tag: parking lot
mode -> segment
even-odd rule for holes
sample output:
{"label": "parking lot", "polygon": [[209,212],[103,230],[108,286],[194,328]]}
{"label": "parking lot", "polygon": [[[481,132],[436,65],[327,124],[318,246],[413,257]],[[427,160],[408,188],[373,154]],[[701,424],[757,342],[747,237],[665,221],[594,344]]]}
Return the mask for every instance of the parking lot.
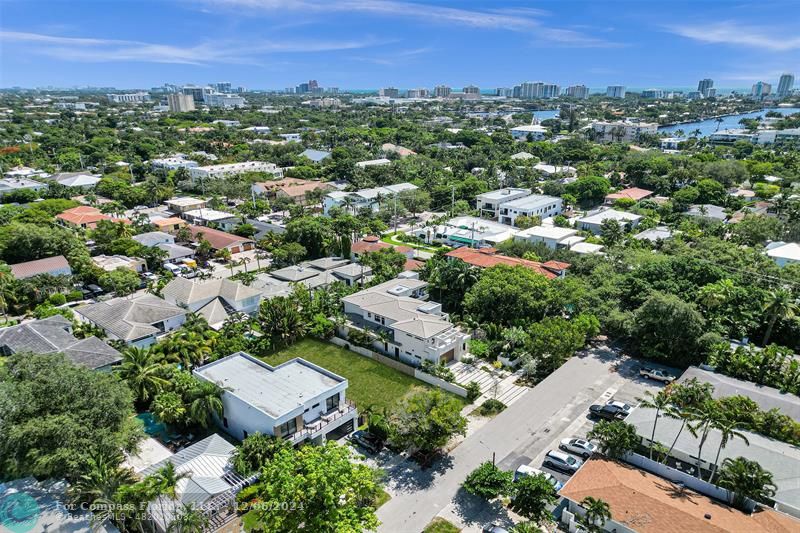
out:
{"label": "parking lot", "polygon": [[[584,438],[597,421],[589,418],[589,407],[593,404],[604,404],[612,400],[619,401],[635,407],[648,391],[654,393],[665,386],[659,382],[639,377],[639,369],[644,365],[640,360],[624,358],[615,366],[613,374],[617,377],[605,376],[590,387],[577,391],[573,401],[549,419],[544,430],[532,436],[531,441],[517,449],[500,463],[501,468],[513,471],[520,465],[529,465],[551,474],[563,484],[567,481],[570,475],[541,465],[549,450],[559,450],[559,445],[562,439],[575,438]],[[678,372],[673,369],[666,369],[673,375],[677,376]],[[647,366],[654,366],[648,362]]]}

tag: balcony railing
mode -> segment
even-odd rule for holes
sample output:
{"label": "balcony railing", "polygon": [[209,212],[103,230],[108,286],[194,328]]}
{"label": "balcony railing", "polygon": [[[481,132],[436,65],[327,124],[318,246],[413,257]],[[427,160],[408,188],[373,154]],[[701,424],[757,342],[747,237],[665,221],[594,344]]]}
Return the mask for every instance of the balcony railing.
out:
{"label": "balcony railing", "polygon": [[312,438],[328,426],[337,420],[349,415],[356,411],[356,406],[349,400],[345,400],[345,404],[340,404],[339,407],[325,414],[321,415],[319,419],[305,424],[303,428],[291,435],[288,439],[293,443],[297,443],[303,440]]}

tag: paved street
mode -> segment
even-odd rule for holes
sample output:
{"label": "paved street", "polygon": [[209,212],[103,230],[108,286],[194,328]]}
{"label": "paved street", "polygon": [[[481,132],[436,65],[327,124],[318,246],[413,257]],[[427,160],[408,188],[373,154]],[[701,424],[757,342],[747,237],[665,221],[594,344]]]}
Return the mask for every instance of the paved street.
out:
{"label": "paved street", "polygon": [[639,362],[619,358],[610,349],[602,348],[574,357],[535,388],[523,395],[502,413],[472,434],[448,455],[426,471],[420,471],[413,462],[405,461],[384,465],[388,475],[388,490],[394,497],[377,511],[382,524],[379,531],[419,533],[438,514],[459,525],[466,531],[479,531],[482,526],[490,522],[511,523],[506,510],[499,504],[491,505],[464,492],[460,486],[467,474],[484,461],[491,460],[493,452],[500,467],[511,470],[534,459],[540,464],[540,458],[557,440],[566,436],[585,434],[590,424],[585,414],[590,404],[613,397],[631,402],[645,390],[658,387],[637,377]]}

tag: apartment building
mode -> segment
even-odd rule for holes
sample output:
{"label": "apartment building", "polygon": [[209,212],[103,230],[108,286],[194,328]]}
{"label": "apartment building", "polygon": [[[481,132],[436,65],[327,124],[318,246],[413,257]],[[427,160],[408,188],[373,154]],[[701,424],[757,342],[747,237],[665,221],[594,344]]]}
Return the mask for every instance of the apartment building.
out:
{"label": "apartment building", "polygon": [[594,138],[597,142],[635,142],[642,134],[657,135],[658,123],[652,123],[633,121],[617,121],[611,122],[599,121],[591,124],[591,128]]}
{"label": "apartment building", "polygon": [[534,194],[499,203],[498,216],[498,221],[503,224],[516,226],[516,219],[521,216],[532,217],[539,217],[542,219],[559,215],[562,211],[563,207],[563,200],[558,197]]}
{"label": "apartment building", "polygon": [[249,161],[245,162],[202,166],[188,169],[192,180],[203,179],[214,179],[254,172],[258,172],[271,174],[276,178],[283,178],[283,173],[282,169],[273,163],[258,161]]}
{"label": "apartment building", "polygon": [[531,195],[531,190],[526,188],[518,188],[509,187],[500,189],[477,195],[476,200],[476,207],[479,211],[480,215],[496,220],[498,215],[500,204],[513,200]]}

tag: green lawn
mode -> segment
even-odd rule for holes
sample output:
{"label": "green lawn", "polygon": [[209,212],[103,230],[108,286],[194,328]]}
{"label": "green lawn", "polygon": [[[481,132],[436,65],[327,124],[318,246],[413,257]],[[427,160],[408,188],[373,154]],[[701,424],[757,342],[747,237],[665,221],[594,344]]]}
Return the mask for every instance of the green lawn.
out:
{"label": "green lawn", "polygon": [[423,533],[458,533],[462,530],[450,522],[440,517],[436,517],[427,525],[423,531]]}
{"label": "green lawn", "polygon": [[300,341],[286,349],[261,359],[272,365],[279,364],[295,357],[301,357],[348,379],[347,397],[355,403],[360,410],[373,403],[379,411],[385,407],[390,408],[400,399],[410,393],[432,388],[427,384],[397,371],[387,366],[324,341],[308,338]]}
{"label": "green lawn", "polygon": [[437,246],[433,245],[420,244],[415,242],[404,242],[396,238],[397,233],[390,233],[382,236],[380,241],[398,246],[407,246],[416,249],[434,253],[440,250],[450,250],[450,247],[442,245]]}

